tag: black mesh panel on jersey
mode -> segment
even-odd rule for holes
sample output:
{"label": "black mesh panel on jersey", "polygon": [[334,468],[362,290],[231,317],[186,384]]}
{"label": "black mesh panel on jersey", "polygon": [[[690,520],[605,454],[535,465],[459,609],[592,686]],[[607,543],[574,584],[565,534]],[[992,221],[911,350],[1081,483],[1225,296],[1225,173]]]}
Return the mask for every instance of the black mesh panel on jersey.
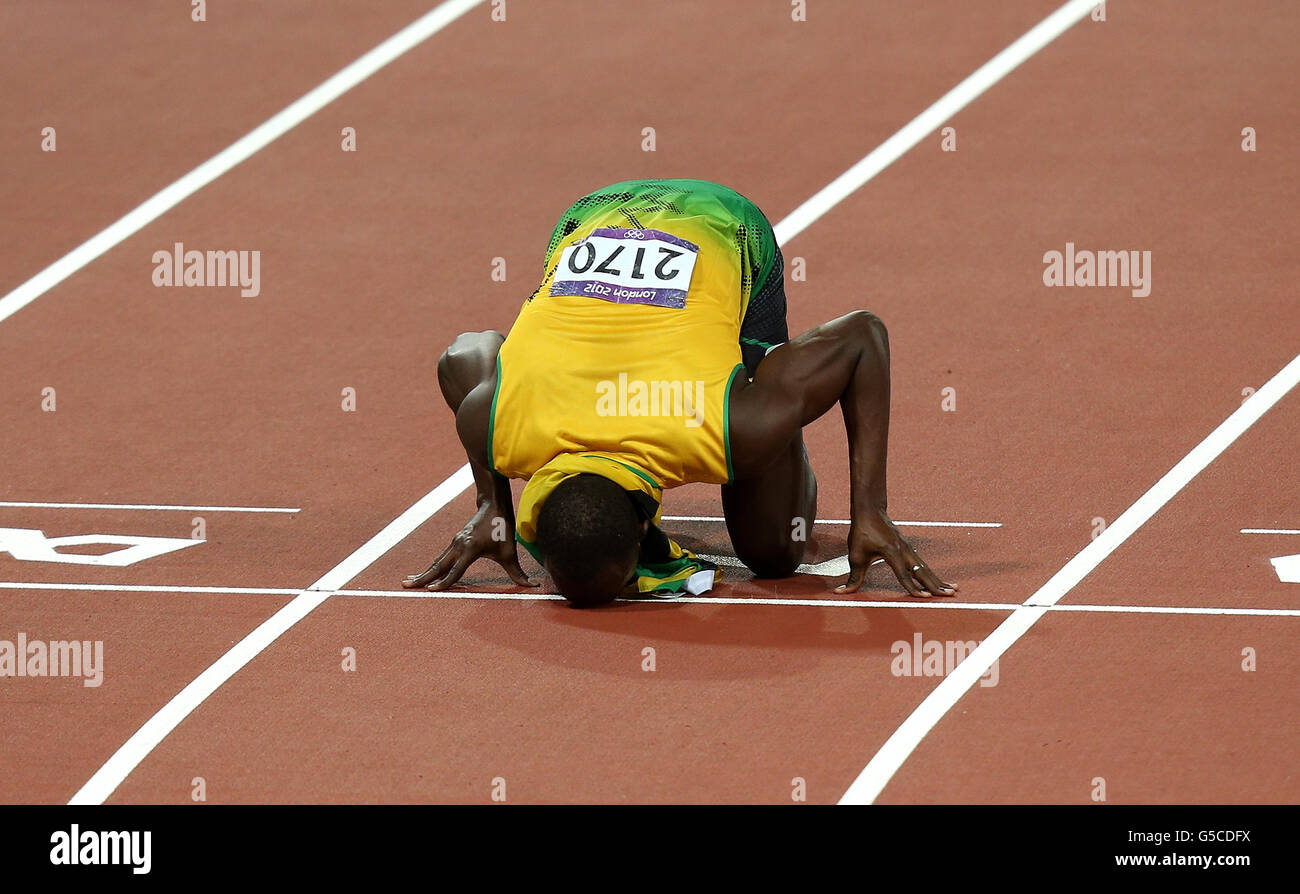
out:
{"label": "black mesh panel on jersey", "polygon": [[752,379],[767,350],[771,347],[788,341],[787,306],[784,285],[783,257],[778,246],[775,251],[773,264],[764,282],[752,296],[741,325],[740,334],[742,357],[748,375]]}

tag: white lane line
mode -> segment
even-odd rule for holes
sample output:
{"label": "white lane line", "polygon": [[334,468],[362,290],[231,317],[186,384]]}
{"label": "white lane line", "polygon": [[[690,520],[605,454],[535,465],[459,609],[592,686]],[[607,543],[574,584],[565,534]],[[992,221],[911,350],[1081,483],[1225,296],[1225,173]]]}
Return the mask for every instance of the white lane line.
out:
{"label": "white lane line", "polygon": [[1102,533],[1079,552],[991,634],[928,695],[888,739],[841,798],[839,803],[858,804],[872,803],[916,747],[982,674],[1054,605],[1177,494],[1257,420],[1300,382],[1299,354],[1189,452]]}
{"label": "white lane line", "polygon": [[338,597],[401,598],[466,600],[505,601],[564,601],[561,595],[532,592],[510,593],[501,593],[466,591],[435,591],[411,589],[412,590],[342,590],[335,592]]}
{"label": "white lane line", "polygon": [[1300,617],[1300,609],[1268,609],[1225,607],[1169,606],[1092,605],[1080,604],[1055,604],[1049,607],[1055,612],[1124,613],[1180,615],[1270,616],[1285,617]]}
{"label": "white lane line", "polygon": [[796,236],[829,210],[880,172],[1025,61],[1089,13],[1097,4],[1097,0],[1070,0],[982,66],[831,183],[801,205],[775,227],[777,242],[783,244]]}
{"label": "white lane line", "polygon": [[1240,533],[1245,534],[1266,534],[1289,535],[1300,535],[1300,529],[1266,529],[1247,528],[1241,529]]}
{"label": "white lane line", "polygon": [[[983,522],[932,521],[894,521],[899,526],[974,528],[1001,528],[1003,523]],[[706,522],[724,522],[725,518],[721,516],[673,516],[665,515],[660,518],[665,521]],[[816,519],[814,524],[837,525],[847,525],[852,523],[850,519]]]}
{"label": "white lane line", "polygon": [[0,321],[4,320],[153,221],[188,197],[230,170],[366,79],[446,26],[484,0],[447,0],[347,66],[220,152],[151,197],[121,218],[44,269],[0,299]]}
{"label": "white lane line", "polygon": [[38,508],[61,509],[110,510],[185,511],[252,513],[299,513],[301,508],[230,506],[212,506],[161,504],[128,504],[106,503],[54,502],[38,502],[0,501],[0,508]]}
{"label": "white lane line", "polygon": [[70,800],[69,804],[98,804],[106,800],[136,766],[203,701],[270,644],[393,546],[405,538],[442,507],[463,492],[473,480],[469,465],[464,465],[304,591],[297,591],[297,595],[212,664],[161,708],[108,759]]}
{"label": "white lane line", "polygon": [[[938,597],[914,600],[863,600],[771,597],[726,597],[705,595],[668,598],[648,598],[619,601],[630,603],[674,603],[748,605],[768,605],[839,608],[937,609],[1014,612],[1023,608],[1023,604],[1011,602],[950,602]],[[1111,605],[1071,605],[1044,606],[1050,611],[1102,613],[1300,617],[1300,609],[1267,609],[1224,607]],[[334,595],[345,596],[389,598],[419,598],[500,601],[562,601],[564,597],[554,594],[410,590],[339,590]]]}
{"label": "white lane line", "polygon": [[[1020,607],[1020,603],[967,603],[943,602],[933,599],[902,601],[766,597],[683,596],[679,597],[649,597],[638,599],[619,599],[621,603],[633,604],[652,603],[675,603],[768,606],[887,608],[946,609],[1011,612]],[[334,594],[340,597],[399,598],[502,601],[563,601],[563,597],[557,594],[519,593],[494,593],[467,591],[404,590],[339,590]]]}
{"label": "white lane line", "polygon": [[221,594],[294,595],[304,592],[298,589],[218,586],[181,586],[92,584],[29,582],[7,582],[0,582],[0,589],[25,590],[55,590],[97,592],[186,593]]}
{"label": "white lane line", "polygon": [[[690,596],[670,599],[648,598],[623,602],[680,602],[700,604],[769,605],[840,608],[939,609],[1012,612],[1023,607],[1023,603],[991,602],[951,602],[939,598],[879,600],[797,598],[753,596],[746,597]],[[0,589],[24,590],[31,589],[96,592],[118,592],[274,595],[300,595],[307,591],[284,588],[82,584],[70,583],[0,582]],[[1053,612],[1229,616],[1300,617],[1300,608],[1288,609],[1188,606],[1055,604],[1046,608]],[[328,595],[339,597],[354,597],[500,601],[564,601],[560,595],[531,592],[503,593],[458,590],[454,591],[338,589]]]}

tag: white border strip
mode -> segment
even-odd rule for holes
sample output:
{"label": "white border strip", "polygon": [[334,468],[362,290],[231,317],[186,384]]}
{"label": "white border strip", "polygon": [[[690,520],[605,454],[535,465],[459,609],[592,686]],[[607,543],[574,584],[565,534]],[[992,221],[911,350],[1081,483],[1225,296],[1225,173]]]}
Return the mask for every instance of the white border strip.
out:
{"label": "white border strip", "polygon": [[840,799],[841,804],[864,804],[873,802],[926,735],[994,663],[1057,602],[1152,517],[1279,400],[1300,382],[1300,355],[1296,356],[1182,459],[1097,537],[1055,574],[987,638],[932,691],[887,740]]}
{"label": "white border strip", "polygon": [[484,0],[447,0],[344,68],[231,145],[166,187],[118,220],[47,267],[0,299],[0,321],[4,320],[153,221],[200,189],[227,172],[354,87],[449,24]]}
{"label": "white border strip", "polygon": [[70,800],[68,804],[99,804],[106,800],[136,766],[202,702],[281,635],[326,600],[333,592],[361,572],[392,547],[410,534],[447,503],[461,494],[472,482],[472,474],[467,463],[400,515],[306,590],[297,592],[296,596],[224,654],[162,707],[106,761]]}
{"label": "white border strip", "polygon": [[1264,529],[1247,528],[1241,529],[1240,533],[1245,534],[1261,534],[1284,535],[1300,535],[1300,529]]}
{"label": "white border strip", "polygon": [[102,503],[52,502],[34,502],[0,501],[0,508],[82,509],[89,510],[130,510],[227,512],[240,513],[299,513],[301,508],[228,506],[209,506],[162,504],[124,504]]}
{"label": "white border strip", "polygon": [[859,188],[1033,55],[1085,16],[1098,4],[1098,0],[1070,0],[991,59],[835,180],[797,208],[774,228],[778,244],[788,242],[850,194]]}
{"label": "white border strip", "polygon": [[[937,527],[978,528],[1001,528],[1003,523],[983,522],[914,521],[894,521],[894,525],[903,526]],[[673,516],[665,515],[660,520],[665,521],[704,522],[724,522],[726,517],[718,516]],[[847,525],[852,523],[850,519],[816,519],[814,524],[835,525]]]}

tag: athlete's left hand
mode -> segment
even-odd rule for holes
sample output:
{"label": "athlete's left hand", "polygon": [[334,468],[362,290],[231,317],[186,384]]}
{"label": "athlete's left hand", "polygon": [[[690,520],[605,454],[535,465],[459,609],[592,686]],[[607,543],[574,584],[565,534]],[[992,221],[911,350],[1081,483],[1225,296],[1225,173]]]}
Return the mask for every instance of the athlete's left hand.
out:
{"label": "athlete's left hand", "polygon": [[520,586],[538,586],[538,583],[530,580],[519,564],[514,536],[513,525],[490,503],[484,503],[461,531],[457,533],[445,551],[422,573],[410,575],[401,582],[404,588],[427,588],[440,591],[448,589],[458,581],[466,569],[479,557],[491,558],[504,568],[514,583]]}
{"label": "athlete's left hand", "polygon": [[910,596],[952,596],[958,588],[945,582],[924,562],[916,551],[901,534],[885,512],[881,510],[873,513],[861,521],[855,518],[851,523],[848,537],[850,572],[847,582],[836,588],[835,593],[855,593],[861,588],[870,565],[879,560],[886,561]]}

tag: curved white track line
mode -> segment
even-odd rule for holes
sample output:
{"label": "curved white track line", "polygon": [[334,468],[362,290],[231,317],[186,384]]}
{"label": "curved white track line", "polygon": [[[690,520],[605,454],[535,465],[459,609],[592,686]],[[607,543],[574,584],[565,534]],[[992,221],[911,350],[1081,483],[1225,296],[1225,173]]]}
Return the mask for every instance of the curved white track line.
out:
{"label": "curved white track line", "polygon": [[796,236],[846,197],[866,183],[1030,57],[1084,17],[1098,4],[1098,0],[1070,0],[983,65],[874,150],[797,208],[774,228],[778,244],[783,244]]}
{"label": "curved white track line", "polygon": [[469,465],[464,465],[307,589],[301,592],[239,642],[171,699],[119,748],[71,798],[69,804],[102,804],[146,756],[210,695],[283,633],[316,608],[337,590],[411,533],[447,503],[465,491],[473,481]]}
{"label": "curved white track line", "polygon": [[1180,461],[1110,525],[1036,591],[937,686],[887,740],[840,799],[841,804],[864,804],[873,802],[900,767],[928,733],[973,685],[1011,646],[1079,582],[1153,516],[1256,421],[1300,382],[1300,355],[1296,356]]}
{"label": "curved white track line", "polygon": [[47,267],[0,299],[0,321],[4,320],[150,223],[194,193],[248,158],[394,60],[425,40],[483,0],[448,0],[347,66],[234,143],[157,193],[118,220]]}
{"label": "curved white track line", "polygon": [[[283,134],[482,2],[478,0],[448,0],[371,50],[226,149],[169,186],[0,300],[0,322]],[[463,466],[306,590],[302,592],[233,647],[167,703],[122,745],[70,800],[70,804],[102,803],[150,752],[199,704],[268,645],[327,599],[331,591],[342,586],[467,488],[473,480],[468,465]]]}

